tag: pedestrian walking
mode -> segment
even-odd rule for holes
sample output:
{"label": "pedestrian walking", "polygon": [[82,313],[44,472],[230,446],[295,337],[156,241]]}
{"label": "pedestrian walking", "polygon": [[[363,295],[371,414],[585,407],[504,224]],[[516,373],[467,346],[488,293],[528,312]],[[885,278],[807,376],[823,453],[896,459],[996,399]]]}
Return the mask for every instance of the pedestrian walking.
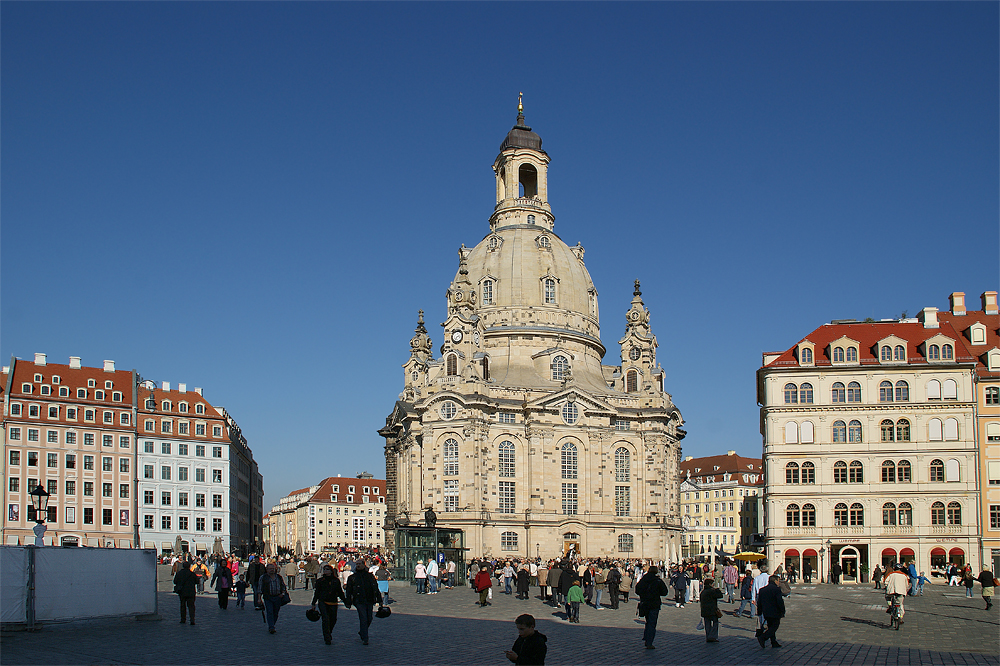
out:
{"label": "pedestrian walking", "polygon": [[492,577],[486,565],[482,565],[474,577],[474,586],[479,595],[479,599],[478,603],[481,608],[492,604],[487,600],[492,584]]}
{"label": "pedestrian walking", "polygon": [[230,592],[232,585],[232,572],[228,565],[225,561],[220,560],[209,584],[214,584],[217,594],[219,607],[224,610],[228,610],[228,604]]}
{"label": "pedestrian walking", "polygon": [[282,577],[277,571],[277,565],[272,562],[266,564],[264,573],[259,579],[254,591],[255,608],[262,606],[265,620],[268,626],[268,631],[272,634],[276,633],[276,624],[283,598],[287,593],[287,587]]}
{"label": "pedestrian walking", "polygon": [[[747,572],[742,579],[740,587],[740,596],[741,600],[740,605],[736,612],[732,614],[738,618],[744,614],[744,610],[749,604],[752,609],[752,595],[753,577]],[[745,617],[750,617],[750,613],[748,611]]]}
{"label": "pedestrian walking", "polygon": [[635,591],[639,599],[640,612],[645,618],[645,627],[643,635],[644,644],[646,649],[655,649],[654,643],[659,612],[662,604],[661,597],[669,593],[667,586],[658,576],[659,571],[656,566],[651,566],[636,585]]}
{"label": "pedestrian walking", "polygon": [[374,575],[378,583],[379,589],[383,596],[383,603],[387,606],[392,603],[389,594],[389,582],[392,578],[390,571],[388,570],[383,562],[379,562],[377,570]]}
{"label": "pedestrian walking", "polygon": [[527,600],[529,597],[530,571],[528,565],[523,563],[517,568],[516,579],[516,586],[517,598],[523,600]]}
{"label": "pedestrian walking", "polygon": [[762,632],[763,622],[763,616],[760,611],[758,603],[758,597],[760,590],[769,584],[768,566],[761,564],[759,568],[760,573],[754,577],[751,592],[751,604],[753,605],[754,615],[757,619],[758,625],[758,632]]}
{"label": "pedestrian walking", "polygon": [[[728,603],[734,603],[734,597],[739,577],[738,569],[733,565],[732,561],[728,560],[723,570],[723,579],[726,589],[726,593],[728,597]],[[789,568],[789,577],[791,577],[791,568]]]}
{"label": "pedestrian walking", "polygon": [[547,584],[551,589],[551,595],[552,605],[557,607],[561,605],[561,581],[563,574],[563,570],[559,564],[555,562],[548,571]]}
{"label": "pedestrian walking", "polygon": [[249,586],[245,579],[245,574],[239,574],[238,581],[234,584],[234,588],[236,595],[236,606],[241,609],[245,609],[245,601],[246,591]]}
{"label": "pedestrian walking", "polygon": [[298,568],[297,564],[293,559],[289,559],[284,568],[284,572],[286,579],[286,583],[289,590],[296,590],[296,580],[298,573]]}
{"label": "pedestrian walking", "polygon": [[185,624],[188,613],[190,616],[190,624],[195,625],[195,603],[197,587],[197,579],[195,574],[192,570],[194,564],[189,561],[179,564],[177,573],[174,577],[174,592],[179,595],[180,605],[180,623]]}
{"label": "pedestrian walking", "polygon": [[579,623],[580,604],[584,602],[584,595],[579,578],[574,578],[567,594],[568,620],[570,623]]}
{"label": "pedestrian walking", "polygon": [[992,607],[992,598],[995,592],[996,580],[993,574],[989,568],[984,568],[979,575],[978,579],[982,587],[982,596],[986,604],[985,610],[989,611]]}
{"label": "pedestrian walking", "polygon": [[363,645],[369,645],[369,629],[373,616],[373,607],[377,602],[381,608],[383,604],[383,599],[374,576],[370,573],[362,558],[355,571],[348,580],[345,604],[353,605],[358,612],[360,628],[359,633]]}
{"label": "pedestrian walking", "polygon": [[505,652],[506,657],[513,663],[517,665],[537,665],[544,666],[544,661],[547,651],[547,637],[535,630],[535,618],[527,613],[517,617],[515,621],[518,637],[511,650]]}
{"label": "pedestrian walking", "polygon": [[676,567],[670,576],[671,584],[675,592],[675,608],[683,608],[685,604],[685,597],[688,586],[688,582],[686,573],[682,567]]}
{"label": "pedestrian walking", "polygon": [[537,568],[537,574],[538,584],[540,588],[540,597],[543,602],[547,601],[548,597],[548,592],[547,594],[548,587],[547,582],[549,570],[548,566],[544,564],[539,564]]}
{"label": "pedestrian walking", "polygon": [[316,581],[311,607],[319,611],[322,623],[322,631],[324,642],[329,646],[332,642],[332,631],[337,621],[338,606],[337,601],[339,599],[347,603],[347,599],[340,582],[340,578],[335,573],[333,566],[329,564],[324,564],[321,570],[322,574]]}
{"label": "pedestrian walking", "polygon": [[304,589],[309,590],[311,585],[314,587],[320,572],[320,566],[316,558],[312,556],[307,558],[305,566],[305,582]]}
{"label": "pedestrian walking", "polygon": [[758,598],[758,611],[766,623],[766,629],[756,638],[762,649],[766,643],[769,639],[772,648],[781,648],[776,638],[776,633],[780,625],[780,621],[785,615],[784,599],[779,586],[779,577],[772,575],[769,579],[768,585],[761,589]]}
{"label": "pedestrian walking", "polygon": [[974,598],[973,590],[976,579],[973,574],[970,566],[968,566],[963,570],[962,577],[962,583],[966,589],[966,598]]}
{"label": "pedestrian walking", "polygon": [[719,628],[719,620],[722,616],[722,612],[718,605],[718,600],[723,597],[723,592],[716,588],[714,579],[709,579],[705,581],[705,586],[700,596],[700,606],[701,614],[705,626],[706,638],[706,642],[711,643],[715,643],[719,642],[718,638]]}

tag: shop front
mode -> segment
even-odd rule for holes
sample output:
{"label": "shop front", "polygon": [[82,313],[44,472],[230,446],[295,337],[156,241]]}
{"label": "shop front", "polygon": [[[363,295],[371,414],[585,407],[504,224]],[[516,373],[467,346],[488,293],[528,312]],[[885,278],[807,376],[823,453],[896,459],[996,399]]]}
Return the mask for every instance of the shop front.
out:
{"label": "shop front", "polygon": [[464,543],[464,531],[460,529],[452,529],[421,527],[397,527],[395,534],[395,565],[392,569],[393,578],[398,581],[404,580],[414,582],[415,567],[418,561],[424,564],[436,559],[443,574],[446,564],[450,560],[456,563],[456,584],[462,584],[466,579],[466,549]]}

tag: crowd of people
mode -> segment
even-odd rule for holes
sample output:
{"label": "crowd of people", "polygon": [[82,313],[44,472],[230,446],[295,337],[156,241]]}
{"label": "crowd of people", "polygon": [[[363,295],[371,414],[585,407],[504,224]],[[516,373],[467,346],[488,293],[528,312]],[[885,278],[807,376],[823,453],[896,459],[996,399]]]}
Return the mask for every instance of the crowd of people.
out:
{"label": "crowd of people", "polygon": [[[910,562],[909,564],[894,564],[883,569],[877,564],[872,573],[872,580],[875,589],[886,589],[887,601],[889,596],[889,578],[896,573],[902,574],[897,585],[900,589],[892,593],[904,596],[922,596],[924,585],[930,582],[923,572],[918,573],[914,564]],[[960,566],[952,563],[944,572],[949,586],[965,586],[967,598],[974,598],[974,588],[977,582],[981,587],[981,595],[985,602],[985,610],[989,611],[993,605],[992,600],[997,582],[994,573],[985,566],[977,577],[974,573],[971,565]]]}

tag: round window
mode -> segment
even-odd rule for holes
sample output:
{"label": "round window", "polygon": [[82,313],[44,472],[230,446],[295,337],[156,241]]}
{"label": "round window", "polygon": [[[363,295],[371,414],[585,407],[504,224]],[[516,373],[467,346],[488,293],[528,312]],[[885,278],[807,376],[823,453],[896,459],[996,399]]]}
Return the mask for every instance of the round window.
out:
{"label": "round window", "polygon": [[443,418],[449,420],[455,416],[457,412],[457,408],[454,402],[448,401],[441,406],[440,412]]}
{"label": "round window", "polygon": [[639,349],[634,347],[629,351],[629,356],[632,361],[636,361],[640,359],[641,353]]}
{"label": "round window", "polygon": [[574,402],[566,402],[562,409],[562,419],[568,424],[575,424],[578,420],[579,416],[578,409]]}

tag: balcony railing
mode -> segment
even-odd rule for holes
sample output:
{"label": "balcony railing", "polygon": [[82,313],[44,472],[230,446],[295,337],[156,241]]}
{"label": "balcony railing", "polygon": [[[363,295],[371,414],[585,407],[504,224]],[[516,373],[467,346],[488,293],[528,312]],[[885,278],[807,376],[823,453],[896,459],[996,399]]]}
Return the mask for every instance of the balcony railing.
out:
{"label": "balcony railing", "polygon": [[817,535],[819,531],[817,527],[785,527],[783,533],[787,536]]}
{"label": "balcony railing", "polygon": [[961,534],[964,530],[964,526],[960,525],[933,525],[931,528],[931,534]]}
{"label": "balcony railing", "polygon": [[839,536],[848,535],[864,535],[864,526],[855,526],[845,527],[841,526],[834,528],[834,534]]}
{"label": "balcony railing", "polygon": [[882,527],[882,535],[907,535],[915,533],[912,525],[886,525]]}

